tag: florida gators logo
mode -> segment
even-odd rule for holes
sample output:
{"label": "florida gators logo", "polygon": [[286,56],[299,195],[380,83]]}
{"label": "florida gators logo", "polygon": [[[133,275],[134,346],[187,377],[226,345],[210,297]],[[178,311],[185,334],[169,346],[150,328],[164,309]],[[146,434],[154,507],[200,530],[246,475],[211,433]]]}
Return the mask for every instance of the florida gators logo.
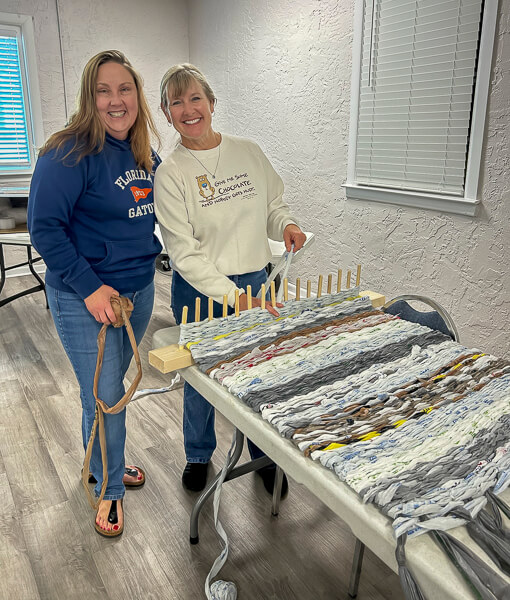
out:
{"label": "florida gators logo", "polygon": [[130,189],[133,195],[135,202],[139,202],[140,199],[144,199],[148,197],[148,195],[152,192],[152,188],[139,188],[135,186],[131,186]]}

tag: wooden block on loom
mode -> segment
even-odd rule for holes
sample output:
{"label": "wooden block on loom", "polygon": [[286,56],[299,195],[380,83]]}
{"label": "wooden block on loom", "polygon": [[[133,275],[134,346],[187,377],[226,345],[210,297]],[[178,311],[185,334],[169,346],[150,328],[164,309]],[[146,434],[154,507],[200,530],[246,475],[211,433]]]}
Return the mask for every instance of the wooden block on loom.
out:
{"label": "wooden block on loom", "polygon": [[384,305],[385,303],[385,296],[376,292],[370,290],[366,290],[364,291],[360,291],[360,296],[368,296],[370,299],[374,308],[378,308]]}
{"label": "wooden block on loom", "polygon": [[173,344],[171,345],[149,351],[149,363],[158,370],[163,373],[167,373],[193,365],[194,363],[191,353],[187,348],[180,348],[178,344]]}

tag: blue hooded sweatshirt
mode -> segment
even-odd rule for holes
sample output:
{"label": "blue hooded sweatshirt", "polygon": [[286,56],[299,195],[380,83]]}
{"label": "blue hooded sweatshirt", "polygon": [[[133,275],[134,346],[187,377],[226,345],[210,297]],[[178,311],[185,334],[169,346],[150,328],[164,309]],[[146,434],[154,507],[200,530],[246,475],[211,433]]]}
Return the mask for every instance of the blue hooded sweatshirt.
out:
{"label": "blue hooded sweatshirt", "polygon": [[129,140],[118,140],[107,134],[102,152],[86,155],[76,165],[73,155],[62,161],[64,155],[51,150],[38,158],[31,184],[28,208],[28,225],[33,245],[47,264],[46,283],[59,290],[74,292],[84,299],[104,284],[111,286],[121,294],[142,289],[153,280],[155,268],[155,258],[163,248],[154,234],[155,218],[153,204],[153,174],[161,160],[155,154],[153,173],[137,168]]}

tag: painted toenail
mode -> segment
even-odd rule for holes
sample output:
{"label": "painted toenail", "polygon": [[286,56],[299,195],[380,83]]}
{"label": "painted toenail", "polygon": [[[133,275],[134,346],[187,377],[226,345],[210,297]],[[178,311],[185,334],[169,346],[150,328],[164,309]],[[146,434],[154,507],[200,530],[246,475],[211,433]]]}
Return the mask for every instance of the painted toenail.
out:
{"label": "painted toenail", "polygon": [[113,528],[113,530],[117,531],[119,528],[118,524],[117,526],[116,524]]}

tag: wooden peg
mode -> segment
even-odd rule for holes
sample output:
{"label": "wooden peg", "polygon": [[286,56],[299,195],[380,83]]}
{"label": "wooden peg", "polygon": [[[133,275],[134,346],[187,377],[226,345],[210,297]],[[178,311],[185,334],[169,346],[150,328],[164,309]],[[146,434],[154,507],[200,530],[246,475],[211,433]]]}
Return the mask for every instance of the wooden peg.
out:
{"label": "wooden peg", "polygon": [[228,312],[228,297],[229,296],[225,295],[223,297],[223,309],[222,316],[225,317],[227,316]]}
{"label": "wooden peg", "polygon": [[270,285],[270,288],[271,304],[274,309],[276,306],[276,300],[275,283],[273,280]]}
{"label": "wooden peg", "polygon": [[283,284],[284,282],[284,302],[287,302],[288,300],[288,278],[285,278]]}
{"label": "wooden peg", "polygon": [[265,284],[262,284],[261,287],[261,309],[264,310],[265,310],[266,297],[266,288]]}
{"label": "wooden peg", "polygon": [[208,300],[208,319],[210,322],[213,318],[213,298],[209,297]]}
{"label": "wooden peg", "polygon": [[[183,325],[187,323],[188,311],[188,306],[184,306],[182,310],[181,324]],[[181,349],[181,351],[184,347],[183,345],[179,345],[179,349]]]}
{"label": "wooden peg", "polygon": [[247,288],[247,304],[248,310],[251,310],[252,308],[252,289],[251,285],[248,285]]}
{"label": "wooden peg", "polygon": [[338,270],[337,281],[337,293],[341,291],[341,290],[342,270],[340,269]]}
{"label": "wooden peg", "polygon": [[238,317],[239,315],[239,289],[236,288],[235,293],[235,316]]}
{"label": "wooden peg", "polygon": [[358,264],[357,268],[356,279],[356,286],[358,286],[360,285],[361,269],[361,264]]}
{"label": "wooden peg", "polygon": [[307,296],[305,297],[310,298],[311,296],[311,281],[309,280],[307,280]]}
{"label": "wooden peg", "polygon": [[331,294],[332,288],[332,277],[333,277],[331,273],[329,274],[328,275],[327,290],[327,294]]}
{"label": "wooden peg", "polygon": [[296,300],[300,300],[300,278],[297,278],[296,281],[296,293],[295,298]]}
{"label": "wooden peg", "polygon": [[350,288],[351,272],[352,271],[348,270],[347,275],[346,286],[348,290]]}
{"label": "wooden peg", "polygon": [[317,296],[319,298],[320,298],[322,294],[323,276],[324,275],[319,275],[318,283]]}
{"label": "wooden peg", "polygon": [[196,297],[195,306],[195,322],[199,322],[200,320],[200,315],[201,301],[200,297]]}

